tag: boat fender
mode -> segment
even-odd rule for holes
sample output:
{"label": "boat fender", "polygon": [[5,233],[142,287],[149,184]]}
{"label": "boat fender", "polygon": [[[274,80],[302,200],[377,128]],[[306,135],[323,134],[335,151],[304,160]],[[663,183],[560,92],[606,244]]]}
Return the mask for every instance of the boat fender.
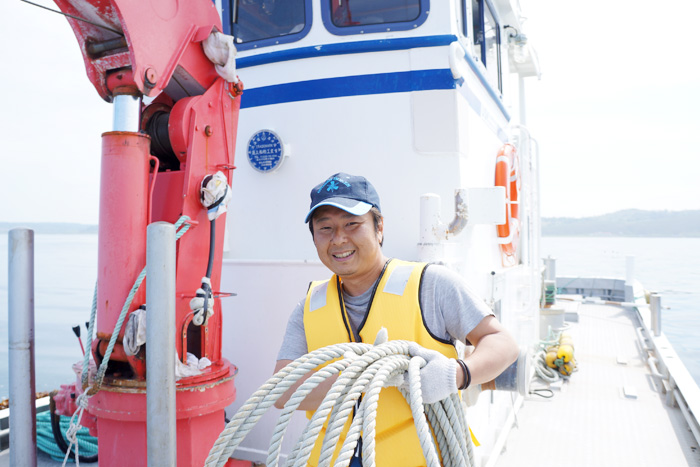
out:
{"label": "boat fender", "polygon": [[547,349],[547,352],[545,356],[545,360],[547,367],[554,369],[557,369],[556,361],[558,357],[557,354],[558,350],[558,346],[552,346]]}
{"label": "boat fender", "polygon": [[560,373],[565,376],[570,376],[577,368],[577,367],[574,355],[574,345],[572,336],[566,332],[561,332],[559,339],[559,343],[556,349],[556,359],[554,362],[556,367]]}
{"label": "boat fender", "polygon": [[573,347],[570,345],[560,345],[558,350],[557,353],[557,357],[558,359],[562,359],[564,363],[567,363],[573,360]]}
{"label": "boat fender", "polygon": [[567,376],[571,376],[571,375],[575,370],[576,372],[576,363],[573,359],[569,362],[561,364],[563,365],[559,368],[559,371],[562,375]]}
{"label": "boat fender", "polygon": [[570,334],[562,332],[559,338],[559,347],[557,351],[557,358],[562,360],[564,364],[572,361],[574,357],[574,351],[573,340]]}

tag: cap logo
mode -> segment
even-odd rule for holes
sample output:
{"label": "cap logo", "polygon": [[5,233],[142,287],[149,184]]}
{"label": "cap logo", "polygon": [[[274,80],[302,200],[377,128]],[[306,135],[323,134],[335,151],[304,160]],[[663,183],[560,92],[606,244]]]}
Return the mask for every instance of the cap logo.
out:
{"label": "cap logo", "polygon": [[327,186],[326,191],[331,192],[338,190],[341,187],[335,182],[339,182],[343,184],[348,188],[350,188],[351,184],[337,177],[331,177],[319,188],[318,193],[321,193],[322,189]]}
{"label": "cap logo", "polygon": [[331,176],[311,189],[310,196],[311,200],[310,209],[306,217],[305,222],[309,222],[315,209],[321,206],[328,205],[336,207],[354,215],[367,213],[370,208],[373,207],[380,211],[380,202],[379,197],[374,188],[363,176],[355,176],[340,172]]}

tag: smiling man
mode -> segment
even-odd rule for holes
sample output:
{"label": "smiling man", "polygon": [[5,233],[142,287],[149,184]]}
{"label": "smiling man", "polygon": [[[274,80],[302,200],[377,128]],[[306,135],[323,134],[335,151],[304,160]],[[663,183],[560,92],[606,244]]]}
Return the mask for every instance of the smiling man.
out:
{"label": "smiling man", "polygon": [[[312,283],[305,298],[300,301],[290,317],[275,369],[277,371],[304,354],[322,347],[342,342],[372,342],[382,326],[387,329],[389,338],[412,341],[410,353],[424,358],[428,364],[421,370],[422,391],[425,403],[437,402],[472,384],[479,384],[492,380],[517,359],[518,351],[515,341],[494,317],[490,308],[471,290],[460,276],[443,266],[389,259],[382,252],[384,221],[377,192],[364,177],[337,173],[312,189],[310,210],[306,217],[319,258],[333,274],[330,280]],[[378,466],[426,466],[408,404],[395,387],[382,389],[378,405],[376,456]],[[327,380],[306,397],[299,408],[311,411],[317,409],[334,380]],[[475,348],[465,360],[458,360],[454,344],[458,340]],[[275,403],[280,409],[304,379],[302,379]],[[319,439],[309,462],[315,466],[321,440]],[[361,465],[359,451],[351,466]]]}

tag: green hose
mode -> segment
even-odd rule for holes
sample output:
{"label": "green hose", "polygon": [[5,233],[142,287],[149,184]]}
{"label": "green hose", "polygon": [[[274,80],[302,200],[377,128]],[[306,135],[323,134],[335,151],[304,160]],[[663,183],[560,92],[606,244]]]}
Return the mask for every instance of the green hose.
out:
{"label": "green hose", "polygon": [[[65,454],[57,445],[52,429],[49,410],[41,413],[37,414],[36,420],[37,424],[37,447],[43,452],[49,455],[53,459],[61,462],[64,460]],[[77,434],[81,462],[85,462],[82,458],[96,456],[98,451],[98,445],[97,438],[90,436],[87,428],[81,427]],[[70,422],[70,417],[63,416],[59,416],[61,430],[64,434],[68,429]],[[75,462],[72,457],[69,462]]]}

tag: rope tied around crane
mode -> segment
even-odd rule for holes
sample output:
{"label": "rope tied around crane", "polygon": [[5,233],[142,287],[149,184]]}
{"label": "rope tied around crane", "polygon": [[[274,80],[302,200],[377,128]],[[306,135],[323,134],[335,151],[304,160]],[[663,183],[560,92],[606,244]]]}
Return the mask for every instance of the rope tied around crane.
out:
{"label": "rope tied around crane", "polygon": [[[301,378],[321,365],[325,365],[300,385],[285,405],[271,438],[266,465],[272,467],[278,466],[282,440],[292,415],[307,395],[322,382],[332,377],[339,375],[306,427],[286,461],[285,466],[301,467],[306,465],[324,423],[328,420],[327,429],[322,445],[318,466],[329,466],[344,425],[355,410],[353,420],[334,465],[340,467],[349,465],[359,439],[362,438],[362,458],[364,467],[375,467],[375,452],[376,412],[381,388],[396,385],[411,407],[419,439],[428,467],[462,467],[474,465],[472,442],[467,425],[464,405],[456,394],[434,404],[423,404],[419,370],[427,363],[422,357],[410,357],[408,350],[409,342],[396,340],[374,345],[362,343],[341,343],[318,349],[297,359],[272,376],[245,402],[227,425],[213,446],[205,463],[206,467],[223,466],[248,433],[275,401]],[[407,384],[396,384],[405,379],[407,373]]]}

